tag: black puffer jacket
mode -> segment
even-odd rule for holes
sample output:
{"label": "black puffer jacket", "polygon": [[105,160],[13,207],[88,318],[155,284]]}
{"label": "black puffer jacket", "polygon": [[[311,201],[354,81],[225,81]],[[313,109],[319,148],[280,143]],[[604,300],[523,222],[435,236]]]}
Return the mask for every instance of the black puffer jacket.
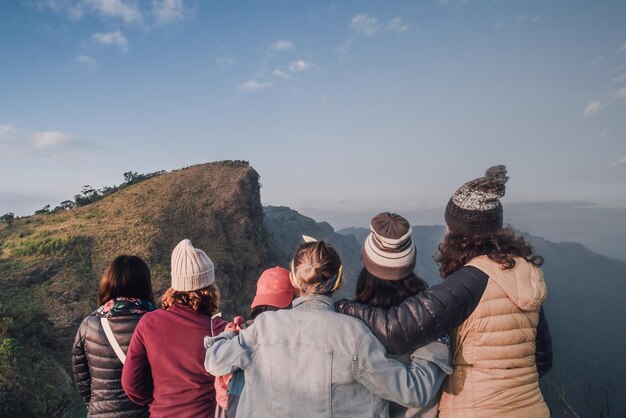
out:
{"label": "black puffer jacket", "polygon": [[[76,336],[72,352],[73,375],[78,391],[84,399],[90,417],[149,417],[148,408],[135,404],[128,399],[121,385],[122,364],[109,343],[102,327],[100,317],[95,314],[91,314],[82,321]],[[108,318],[111,329],[122,350],[126,352],[134,330],[141,316],[140,314],[131,314]]]}
{"label": "black puffer jacket", "polygon": [[553,354],[551,333],[550,332],[543,307],[540,309],[539,322],[537,327],[536,342],[536,353],[535,358],[538,373],[540,378],[551,369],[553,360]]}
{"label": "black puffer jacket", "polygon": [[434,341],[443,334],[447,333],[465,321],[477,306],[487,286],[488,276],[478,268],[471,266],[466,266],[452,274],[440,283],[429,288],[414,296],[408,298],[400,305],[387,309],[380,307],[374,307],[346,300],[338,301],[335,305],[339,312],[353,316],[362,320],[372,331],[376,337],[380,340],[390,353],[399,354],[410,352],[416,348]]}

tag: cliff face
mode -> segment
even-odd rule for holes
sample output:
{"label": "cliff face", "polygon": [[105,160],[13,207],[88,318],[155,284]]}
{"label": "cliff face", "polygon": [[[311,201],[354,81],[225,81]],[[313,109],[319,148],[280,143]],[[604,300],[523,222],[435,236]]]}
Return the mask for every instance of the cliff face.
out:
{"label": "cliff face", "polygon": [[[10,226],[0,224],[0,343],[0,388],[18,398],[22,389],[25,396],[32,395],[19,375],[28,375],[27,363],[46,364],[41,380],[54,385],[41,401],[42,405],[35,415],[47,410],[46,415],[60,416],[79,409],[67,374],[73,337],[82,318],[97,307],[97,288],[103,271],[113,258],[121,254],[140,255],[149,265],[153,275],[153,287],[158,298],[169,285],[170,255],[175,245],[184,238],[188,238],[211,257],[216,267],[216,281],[222,293],[224,318],[231,318],[235,314],[246,313],[255,290],[256,279],[264,268],[274,263],[270,258],[260,202],[258,175],[246,162],[219,162],[196,166],[162,175],[128,187],[95,203],[71,210],[16,219]],[[2,409],[14,401],[0,397],[0,416],[12,412],[27,416],[26,409]],[[11,386],[9,376],[19,379],[20,386]],[[28,331],[28,324],[36,324],[38,330]],[[60,399],[52,404],[50,399]]]}
{"label": "cliff face", "polygon": [[360,245],[353,236],[336,233],[332,227],[326,222],[317,222],[310,218],[302,215],[287,207],[266,206],[264,210],[265,225],[268,232],[272,252],[279,265],[287,267],[290,259],[294,254],[297,246],[303,242],[302,235],[307,235],[319,240],[324,240],[331,244],[337,251],[342,259],[346,280],[343,285],[335,294],[335,299],[346,298],[351,298],[355,295],[356,279],[361,269],[360,254]]}

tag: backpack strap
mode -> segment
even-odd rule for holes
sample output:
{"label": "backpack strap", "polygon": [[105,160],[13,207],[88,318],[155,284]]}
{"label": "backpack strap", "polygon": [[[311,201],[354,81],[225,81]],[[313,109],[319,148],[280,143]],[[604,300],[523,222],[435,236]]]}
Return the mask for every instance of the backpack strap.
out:
{"label": "backpack strap", "polygon": [[121,363],[124,364],[126,356],[116,339],[113,333],[108,320],[104,317],[101,317],[100,320],[104,331],[108,341]]}

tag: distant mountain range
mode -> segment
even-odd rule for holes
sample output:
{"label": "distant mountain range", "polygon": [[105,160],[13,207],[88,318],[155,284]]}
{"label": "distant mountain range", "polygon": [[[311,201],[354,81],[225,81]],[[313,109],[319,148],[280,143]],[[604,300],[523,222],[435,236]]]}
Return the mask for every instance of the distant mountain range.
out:
{"label": "distant mountain range", "polygon": [[[169,259],[172,248],[183,238],[190,238],[195,245],[205,250],[215,262],[217,282],[223,294],[223,313],[226,318],[247,312],[258,276],[263,269],[276,265],[287,266],[303,234],[327,240],[336,247],[344,263],[347,281],[336,297],[353,298],[356,278],[360,269],[360,244],[369,231],[363,228],[352,228],[336,231],[327,222],[318,222],[286,207],[261,207],[259,176],[248,163],[239,160],[199,165],[160,175],[122,189],[94,203],[77,208],[16,219],[9,224],[0,222],[0,416],[84,416],[84,409],[69,377],[70,348],[80,320],[96,307],[97,286],[104,268],[117,255],[124,253],[140,255],[150,264],[156,293],[160,294],[169,284]],[[544,270],[550,293],[546,307],[555,345],[555,366],[542,383],[554,416],[602,416],[603,400],[608,395],[611,417],[626,415],[626,399],[618,395],[626,393],[626,360],[622,357],[626,349],[626,312],[622,300],[626,290],[626,263],[603,257],[575,243],[552,243],[537,237],[528,237],[538,253],[546,258]],[[443,234],[443,226],[414,226],[414,239],[418,252],[416,272],[432,284],[440,280],[432,257]]]}
{"label": "distant mountain range", "polygon": [[[555,356],[553,368],[542,381],[542,389],[551,408],[553,417],[593,417],[614,416],[621,417],[626,415],[626,399],[619,395],[626,393],[626,382],[623,378],[626,374],[626,309],[624,298],[626,291],[626,263],[599,255],[576,243],[554,243],[539,237],[525,235],[537,253],[545,258],[543,269],[548,286],[549,296],[545,304],[546,313],[552,333]],[[281,230],[280,234],[294,233],[301,230],[306,234],[329,240],[341,252],[344,263],[350,266],[351,271],[360,271],[360,245],[370,231],[365,228],[346,228],[335,232],[326,222],[318,223],[287,208],[277,208],[265,207],[266,225],[271,222],[273,212],[280,210],[281,216],[291,220],[289,225],[272,224],[269,229]],[[415,225],[413,229],[413,239],[417,249],[418,258],[415,271],[431,285],[440,281],[437,266],[433,259],[446,228],[440,225],[428,226]],[[355,284],[342,296],[353,297]],[[607,415],[607,402],[611,414]]]}

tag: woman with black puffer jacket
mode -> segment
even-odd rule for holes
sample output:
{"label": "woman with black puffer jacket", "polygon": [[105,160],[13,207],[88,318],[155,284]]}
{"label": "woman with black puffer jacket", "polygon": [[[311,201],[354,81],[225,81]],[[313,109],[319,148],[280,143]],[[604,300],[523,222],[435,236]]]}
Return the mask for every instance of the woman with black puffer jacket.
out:
{"label": "woman with black puffer jacket", "polygon": [[83,320],[77,332],[72,352],[72,361],[74,381],[79,392],[84,399],[89,417],[149,417],[148,408],[131,402],[126,395],[121,384],[121,376],[125,354],[138,321],[144,313],[155,310],[150,271],[145,262],[138,257],[124,255],[116,258],[106,270],[100,282],[98,297],[100,307]]}
{"label": "woman with black puffer jacket", "polygon": [[[547,294],[541,266],[543,260],[524,239],[509,228],[503,228],[502,206],[499,200],[505,194],[506,168],[500,165],[489,168],[484,176],[466,183],[453,194],[446,208],[445,218],[448,228],[437,257],[443,282],[408,298],[399,305],[388,309],[345,302],[339,302],[339,310],[363,320],[390,350],[399,353],[430,341],[439,333],[451,328],[454,371],[445,384],[439,408],[439,417],[471,416],[478,418],[495,417],[548,417],[549,413],[538,384],[539,378],[550,369],[552,362],[551,337],[542,306]],[[457,322],[461,315],[465,319]]]}

